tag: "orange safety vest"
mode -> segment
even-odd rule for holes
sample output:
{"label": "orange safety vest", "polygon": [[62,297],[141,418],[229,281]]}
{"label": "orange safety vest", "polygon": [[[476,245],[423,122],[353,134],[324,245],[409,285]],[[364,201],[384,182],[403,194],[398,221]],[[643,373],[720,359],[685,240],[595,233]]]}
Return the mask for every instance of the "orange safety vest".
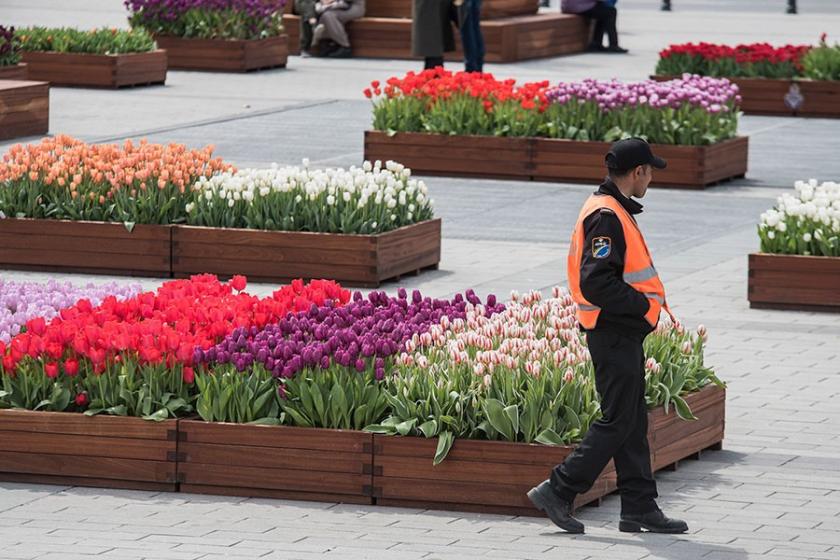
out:
{"label": "orange safety vest", "polygon": [[623,281],[649,298],[651,306],[644,318],[653,326],[657,325],[663,307],[671,317],[676,322],[666,302],[664,287],[654,266],[647,246],[635,220],[613,196],[594,193],[586,202],[580,212],[572,237],[567,263],[569,285],[572,297],[578,307],[577,318],[580,324],[587,329],[593,329],[596,325],[601,309],[584,298],[580,286],[580,272],[585,240],[583,223],[586,218],[593,213],[602,209],[608,209],[614,212],[621,222],[626,244],[624,262]]}

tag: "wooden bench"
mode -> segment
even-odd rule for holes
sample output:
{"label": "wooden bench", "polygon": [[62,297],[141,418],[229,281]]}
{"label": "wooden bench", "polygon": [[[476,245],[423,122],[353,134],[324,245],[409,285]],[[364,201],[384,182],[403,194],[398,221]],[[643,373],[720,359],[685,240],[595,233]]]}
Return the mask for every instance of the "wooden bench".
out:
{"label": "wooden bench", "polygon": [[[512,62],[529,59],[550,57],[584,51],[588,40],[589,25],[586,19],[575,15],[552,13],[517,16],[482,21],[481,26],[485,44],[487,62]],[[401,18],[387,18],[368,16],[347,24],[354,56],[370,58],[412,59],[411,46],[411,19]],[[285,31],[289,37],[289,46],[291,54],[299,54],[299,16],[288,14],[283,17]],[[457,51],[448,53],[445,59],[455,61],[463,59],[458,33],[455,33]]]}
{"label": "wooden bench", "polygon": [[[537,13],[539,6],[539,0],[482,0],[482,19],[487,20],[523,15],[532,15]],[[392,18],[403,18],[412,19],[412,0],[366,0],[366,10],[365,15],[369,17]],[[293,1],[286,2],[285,13],[293,14]]]}

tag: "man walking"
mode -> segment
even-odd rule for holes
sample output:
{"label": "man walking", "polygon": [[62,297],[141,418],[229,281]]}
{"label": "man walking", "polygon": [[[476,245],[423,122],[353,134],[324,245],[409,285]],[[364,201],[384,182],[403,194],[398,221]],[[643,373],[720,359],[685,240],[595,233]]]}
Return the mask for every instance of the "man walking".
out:
{"label": "man walking", "polygon": [[642,206],[630,197],[644,197],[652,177],[652,168],[664,169],[667,162],[653,155],[648,143],[642,139],[632,138],[614,143],[605,159],[610,175],[583,206],[574,230],[568,257],[568,280],[572,296],[578,307],[578,321],[585,332],[595,371],[596,388],[600,396],[602,417],[591,425],[582,442],[564,462],[554,468],[550,478],[528,492],[529,499],[558,526],[571,533],[584,533],[584,525],[572,516],[574,497],[589,490],[610,459],[614,459],[621,502],[620,532],[641,532],[682,533],[688,530],[686,522],[667,518],[656,505],[657,491],[651,468],[647,429],[643,340],[655,327],[662,309],[670,315],[663,286],[653,265],[649,251],[634,217],[642,211]]}

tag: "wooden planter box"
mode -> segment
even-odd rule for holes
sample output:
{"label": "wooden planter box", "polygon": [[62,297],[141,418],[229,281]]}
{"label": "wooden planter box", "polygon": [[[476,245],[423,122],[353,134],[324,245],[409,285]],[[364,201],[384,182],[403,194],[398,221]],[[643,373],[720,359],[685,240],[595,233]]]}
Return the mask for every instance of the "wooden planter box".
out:
{"label": "wooden planter box", "polygon": [[[374,478],[373,491],[377,505],[535,516],[541,515],[526,497],[527,491],[549,477],[552,468],[563,461],[573,450],[573,446],[556,447],[540,445],[494,441],[456,440],[447,458],[438,466],[432,465],[438,439],[376,435],[374,437]],[[577,498],[576,506],[595,502],[616,489],[616,475],[611,462],[589,492]]]}
{"label": "wooden planter box", "polygon": [[[840,118],[840,81],[825,81],[754,78],[726,78],[738,85],[742,99],[740,108],[745,114],[779,116],[792,116]],[[675,79],[668,76],[651,76],[660,81]]]}
{"label": "wooden planter box", "polygon": [[[524,180],[599,183],[605,176],[604,156],[610,148],[610,143],[538,138],[468,136],[416,133],[398,133],[393,136],[377,131],[365,131],[364,157],[368,160],[398,160],[418,174],[475,177],[504,178]],[[654,145],[652,151],[668,161],[668,168],[654,173],[655,179],[651,186],[666,186],[682,188],[701,188],[733,178],[743,177],[747,171],[748,137],[740,137],[709,146],[688,146]]]}
{"label": "wooden planter box", "polygon": [[807,256],[755,253],[749,255],[748,274],[748,299],[752,308],[840,312],[840,257]]}
{"label": "wooden planter box", "polygon": [[196,420],[181,420],[179,424],[179,477],[181,491],[210,494],[367,504],[372,504],[372,434],[363,432],[291,427],[204,422]]}
{"label": "wooden planter box", "polygon": [[[529,444],[490,441],[456,440],[448,457],[439,466],[432,466],[437,439],[374,435],[374,478],[373,491],[377,504],[462,511],[477,511],[516,515],[541,515],[527,499],[526,491],[549,477],[552,468],[574,450],[572,446],[557,447]],[[658,470],[689,457],[697,457],[702,450],[719,447],[724,437],[725,391],[716,387],[707,387],[685,398],[698,420],[690,422],[680,420],[673,411],[667,415],[660,409],[649,411],[649,437],[653,469]],[[590,491],[576,500],[576,507],[593,502],[616,489],[616,474],[611,462]]]}
{"label": "wooden planter box", "polygon": [[167,68],[167,53],[161,49],[150,52],[112,55],[105,55],[47,52],[24,52],[22,58],[27,63],[29,79],[49,81],[53,85],[115,88],[144,85],[161,84],[165,83]]}
{"label": "wooden planter box", "polygon": [[47,134],[49,127],[49,84],[45,82],[6,80],[0,80],[0,140],[29,136],[43,135]]}
{"label": "wooden planter box", "polygon": [[289,52],[287,35],[282,35],[259,40],[195,39],[169,36],[155,36],[158,46],[166,50],[169,57],[169,67],[173,69],[241,72],[286,66]]}
{"label": "wooden planter box", "polygon": [[0,268],[12,269],[166,277],[170,277],[170,230],[169,226],[136,225],[130,233],[123,224],[79,221],[28,219],[2,219],[0,223]]}
{"label": "wooden planter box", "polygon": [[105,416],[90,417],[77,413],[64,413],[18,410],[0,410],[0,480],[41,484],[53,484],[160,491],[176,491],[176,473],[177,421],[152,422],[136,418]]}
{"label": "wooden planter box", "polygon": [[[581,52],[585,50],[589,35],[589,25],[586,19],[575,15],[553,13],[516,16],[482,21],[481,27],[486,49],[485,60],[489,62],[513,62],[521,60],[550,57]],[[414,59],[411,47],[411,20],[403,18],[364,17],[347,24],[347,28],[354,56],[371,58]],[[300,18],[294,15],[283,15],[284,28],[289,35],[289,43],[292,54],[299,54],[300,30]],[[463,61],[459,34],[455,32],[456,50],[445,54],[446,59],[452,61]]]}
{"label": "wooden planter box", "polygon": [[648,436],[652,457],[652,470],[657,471],[675,464],[686,458],[699,458],[699,454],[706,449],[720,449],[724,438],[725,422],[725,390],[714,385],[708,385],[699,391],[687,395],[685,399],[697,421],[683,421],[672,410],[666,415],[662,406],[649,411],[649,425]]}
{"label": "wooden planter box", "polygon": [[177,278],[200,273],[211,273],[223,276],[242,274],[255,281],[282,282],[297,278],[311,279],[328,278],[350,285],[376,287],[386,280],[438,265],[440,260],[441,230],[441,219],[434,219],[376,235],[356,235],[302,232],[288,232],[177,226],[173,228],[172,249],[172,271]]}
{"label": "wooden planter box", "polygon": [[20,64],[8,66],[0,66],[0,80],[28,80],[27,64],[23,63],[18,63]]}

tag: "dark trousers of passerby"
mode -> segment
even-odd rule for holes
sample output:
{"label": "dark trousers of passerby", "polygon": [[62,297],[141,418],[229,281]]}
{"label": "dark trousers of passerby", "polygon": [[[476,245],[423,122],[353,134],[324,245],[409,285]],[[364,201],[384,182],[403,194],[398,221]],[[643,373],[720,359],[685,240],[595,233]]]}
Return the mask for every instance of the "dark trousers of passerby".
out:
{"label": "dark trousers of passerby", "polygon": [[462,9],[462,15],[460,23],[460,32],[461,40],[465,61],[465,72],[482,72],[485,53],[485,47],[480,25],[482,0],[465,0]]}
{"label": "dark trousers of passerby", "polygon": [[648,420],[645,399],[645,379],[643,341],[642,335],[628,335],[609,330],[595,329],[586,333],[588,346],[594,364],[596,389],[601,399],[602,417],[593,423],[579,446],[563,463],[555,467],[551,475],[551,487],[564,499],[572,501],[576,495],[588,491],[609,461],[613,458],[617,474],[617,483],[621,498],[622,514],[645,513],[656,509],[655,499],[658,495],[650,464],[650,452],[647,438]]}
{"label": "dark trousers of passerby", "polygon": [[580,15],[594,20],[594,25],[592,41],[589,47],[596,48],[603,47],[603,36],[607,34],[609,47],[618,47],[618,36],[616,24],[617,18],[617,9],[613,6],[608,6],[603,2],[598,2],[594,7],[580,14]]}
{"label": "dark trousers of passerby", "polygon": [[444,57],[425,57],[424,62],[424,69],[432,69],[444,65]]}

